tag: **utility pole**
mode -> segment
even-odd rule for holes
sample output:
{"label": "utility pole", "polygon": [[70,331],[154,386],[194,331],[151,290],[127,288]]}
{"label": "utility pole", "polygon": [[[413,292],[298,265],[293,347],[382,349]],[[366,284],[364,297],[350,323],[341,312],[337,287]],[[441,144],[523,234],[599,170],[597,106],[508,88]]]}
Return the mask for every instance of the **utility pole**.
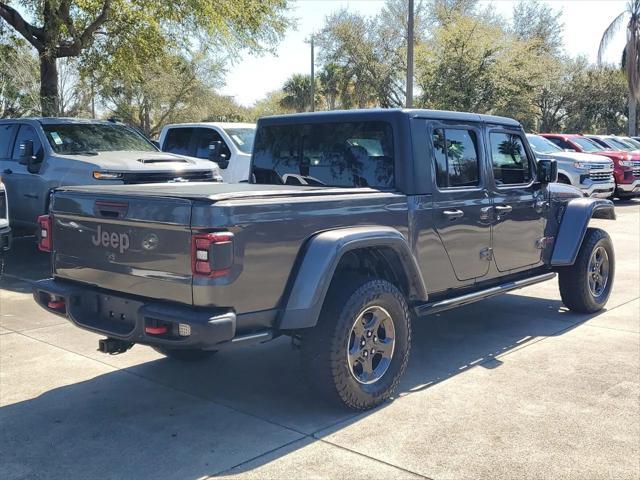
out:
{"label": "utility pole", "polygon": [[414,0],[408,0],[408,7],[407,40],[407,67],[406,90],[406,108],[413,108],[413,61],[414,53],[413,55],[414,45]]}
{"label": "utility pole", "polygon": [[310,111],[314,113],[315,101],[315,87],[314,64],[314,38],[311,34],[310,46],[311,44],[311,71],[310,78],[311,86],[310,84],[311,102],[311,106]]}

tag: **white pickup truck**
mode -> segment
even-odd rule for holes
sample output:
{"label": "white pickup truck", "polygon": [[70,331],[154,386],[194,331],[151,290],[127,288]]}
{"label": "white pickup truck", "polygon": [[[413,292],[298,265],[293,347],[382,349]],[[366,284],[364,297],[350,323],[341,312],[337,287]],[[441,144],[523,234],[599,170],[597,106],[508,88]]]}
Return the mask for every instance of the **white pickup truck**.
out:
{"label": "white pickup truck", "polygon": [[161,150],[167,152],[202,159],[208,159],[218,164],[224,183],[235,183],[248,181],[252,148],[255,135],[255,124],[241,123],[201,122],[197,123],[171,124],[164,127],[161,132],[158,143]]}

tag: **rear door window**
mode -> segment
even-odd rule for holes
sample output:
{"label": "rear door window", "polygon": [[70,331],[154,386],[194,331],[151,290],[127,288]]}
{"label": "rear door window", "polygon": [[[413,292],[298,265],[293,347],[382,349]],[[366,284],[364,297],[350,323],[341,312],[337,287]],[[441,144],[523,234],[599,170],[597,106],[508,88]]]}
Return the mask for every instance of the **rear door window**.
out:
{"label": "rear door window", "polygon": [[336,122],[334,123],[282,125],[265,126],[259,129],[254,146],[253,165],[253,175],[255,183],[280,184],[310,186],[352,187],[368,187],[380,189],[392,189],[394,185],[394,159],[393,136],[391,125],[386,122]]}
{"label": "rear door window", "polygon": [[195,129],[190,127],[185,128],[170,128],[166,136],[162,150],[171,153],[183,155],[193,155],[190,147],[193,134]]}
{"label": "rear door window", "polygon": [[6,159],[11,157],[12,146],[13,144],[13,140],[16,128],[16,124],[2,124],[0,127],[0,159]]}
{"label": "rear door window", "polygon": [[491,132],[490,136],[492,163],[493,173],[495,182],[498,186],[503,185],[528,184],[532,179],[533,164],[526,152],[522,138],[516,134],[497,132]]}
{"label": "rear door window", "polygon": [[437,128],[433,130],[432,139],[435,155],[436,183],[439,188],[464,187],[478,186],[480,181],[479,170],[479,161],[477,151],[477,141],[475,132],[467,129]]}

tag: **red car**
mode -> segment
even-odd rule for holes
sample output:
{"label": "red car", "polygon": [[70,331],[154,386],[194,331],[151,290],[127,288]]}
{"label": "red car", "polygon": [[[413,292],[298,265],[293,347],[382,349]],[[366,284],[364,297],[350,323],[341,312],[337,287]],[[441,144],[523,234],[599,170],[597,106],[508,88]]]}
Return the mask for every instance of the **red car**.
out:
{"label": "red car", "polygon": [[616,184],[615,195],[620,198],[627,198],[640,196],[640,154],[632,153],[625,151],[611,150],[607,150],[592,140],[579,134],[554,134],[544,133],[540,135],[546,138],[561,148],[571,151],[590,153],[605,156],[613,160],[614,164],[614,176]]}

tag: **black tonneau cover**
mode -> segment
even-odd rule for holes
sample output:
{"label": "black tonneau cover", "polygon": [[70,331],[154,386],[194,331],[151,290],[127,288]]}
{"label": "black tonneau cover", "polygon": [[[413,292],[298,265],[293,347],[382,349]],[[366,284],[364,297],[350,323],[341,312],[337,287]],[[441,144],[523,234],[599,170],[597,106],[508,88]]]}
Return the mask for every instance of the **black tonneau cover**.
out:
{"label": "black tonneau cover", "polygon": [[214,202],[228,200],[248,198],[317,196],[372,193],[379,193],[379,190],[368,188],[344,188],[274,185],[241,183],[237,184],[196,182],[190,183],[169,183],[138,185],[97,185],[65,187],[59,188],[55,191],[66,192],[74,192],[98,195],[102,194],[109,195],[144,196],[181,198],[191,200],[208,200]]}

